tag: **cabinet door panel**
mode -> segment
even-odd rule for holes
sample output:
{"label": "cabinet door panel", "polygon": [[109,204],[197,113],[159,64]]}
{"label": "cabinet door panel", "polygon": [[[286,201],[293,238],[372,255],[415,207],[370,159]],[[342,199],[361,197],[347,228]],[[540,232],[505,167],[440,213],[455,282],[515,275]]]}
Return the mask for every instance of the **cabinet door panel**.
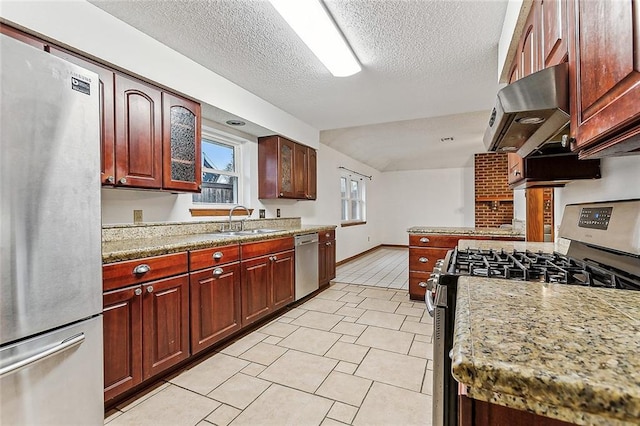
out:
{"label": "cabinet door panel", "polygon": [[198,192],[201,184],[201,143],[200,104],[168,93],[162,93],[163,115],[163,188]]}
{"label": "cabinet door panel", "polygon": [[543,63],[543,69],[564,62],[567,56],[567,7],[566,0],[540,0],[541,43]]}
{"label": "cabinet door panel", "polygon": [[327,251],[327,270],[328,280],[333,280],[336,276],[336,242],[337,241],[333,240],[329,242],[329,247]]}
{"label": "cabinet door panel", "polygon": [[293,168],[294,174],[294,194],[295,198],[303,199],[307,199],[307,191],[308,177],[307,173],[308,161],[308,151],[307,147],[296,144],[294,146],[294,164]]}
{"label": "cabinet door panel", "polygon": [[318,250],[319,268],[319,286],[321,287],[327,285],[329,282],[328,271],[328,267],[327,265],[328,261],[327,256],[327,252],[329,247],[325,244],[328,242],[319,242]]}
{"label": "cabinet door panel", "polygon": [[316,149],[308,148],[307,169],[307,198],[313,200],[317,199],[317,154]]}
{"label": "cabinet door panel", "polygon": [[189,287],[188,274],[176,277],[152,282],[142,285],[144,295],[143,304],[143,346],[144,350],[143,361],[143,370],[145,379],[155,375],[185,359],[189,356],[189,313]]}
{"label": "cabinet door panel", "polygon": [[136,294],[136,290],[140,290],[140,286],[136,286],[107,293],[103,296],[104,379],[104,399],[107,401],[138,384],[142,381],[142,296]]}
{"label": "cabinet door panel", "polygon": [[242,262],[241,283],[242,311],[242,325],[243,327],[261,318],[270,312],[271,300],[271,268],[269,256],[265,256],[255,259]]}
{"label": "cabinet door panel", "polygon": [[640,57],[637,53],[640,49],[640,4],[635,0],[614,1],[594,0],[574,2],[577,39],[572,42],[571,61],[575,65],[570,73],[574,111],[572,118],[571,129],[578,149],[584,148],[637,122],[640,117]]}
{"label": "cabinet door panel", "polygon": [[283,138],[279,138],[278,150],[279,148],[278,161],[279,180],[278,184],[279,192],[279,197],[286,198],[295,198],[294,176],[295,148],[296,144]]}
{"label": "cabinet door panel", "polygon": [[49,50],[50,53],[98,74],[99,82],[99,91],[101,158],[101,180],[102,184],[111,185],[115,184],[115,122],[114,99],[114,72],[107,68],[76,56],[70,53],[50,45]]}
{"label": "cabinet door panel", "polygon": [[240,329],[241,325],[240,272],[239,262],[201,271],[190,275],[191,315],[191,347],[194,354],[210,346]]}
{"label": "cabinet door panel", "polygon": [[528,17],[523,31],[523,35],[520,53],[520,70],[519,74],[520,78],[525,77],[539,70],[540,66],[539,55],[540,51],[539,42],[538,3],[534,2]]}
{"label": "cabinet door panel", "polygon": [[116,185],[150,188],[160,188],[162,183],[162,171],[161,92],[154,88],[117,74],[115,78],[116,92]]}
{"label": "cabinet door panel", "polygon": [[289,251],[275,254],[272,263],[272,283],[273,311],[285,306],[294,300],[294,276],[295,272],[294,251]]}

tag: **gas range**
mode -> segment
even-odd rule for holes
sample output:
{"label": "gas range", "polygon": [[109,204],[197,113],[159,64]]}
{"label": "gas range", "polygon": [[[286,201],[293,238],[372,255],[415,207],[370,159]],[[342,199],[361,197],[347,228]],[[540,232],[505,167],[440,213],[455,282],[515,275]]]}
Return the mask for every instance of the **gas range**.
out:
{"label": "gas range", "polygon": [[527,281],[606,288],[612,291],[629,290],[640,290],[640,199],[609,202],[566,205],[558,235],[569,242],[567,253],[502,250],[456,249],[448,252],[445,259],[437,261],[428,283],[425,299],[429,313],[434,316],[433,409],[433,426],[456,426],[458,422],[458,385],[451,373],[451,361],[448,355],[453,343],[458,277],[465,275],[480,276],[513,281],[514,285]]}
{"label": "gas range", "polygon": [[450,259],[451,266],[447,272],[458,275],[468,275],[524,281],[537,281],[542,282],[589,286],[640,291],[640,279],[624,271],[589,260],[575,259],[556,252],[551,253],[511,250],[484,250],[467,248],[462,250],[456,249]]}

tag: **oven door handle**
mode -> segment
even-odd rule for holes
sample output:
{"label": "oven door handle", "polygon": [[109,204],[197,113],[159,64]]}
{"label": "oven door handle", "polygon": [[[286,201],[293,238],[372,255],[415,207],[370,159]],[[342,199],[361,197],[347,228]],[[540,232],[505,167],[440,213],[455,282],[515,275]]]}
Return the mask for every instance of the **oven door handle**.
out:
{"label": "oven door handle", "polygon": [[433,298],[433,294],[431,290],[427,290],[425,294],[425,300],[428,312],[431,317],[434,317],[435,307],[434,301]]}

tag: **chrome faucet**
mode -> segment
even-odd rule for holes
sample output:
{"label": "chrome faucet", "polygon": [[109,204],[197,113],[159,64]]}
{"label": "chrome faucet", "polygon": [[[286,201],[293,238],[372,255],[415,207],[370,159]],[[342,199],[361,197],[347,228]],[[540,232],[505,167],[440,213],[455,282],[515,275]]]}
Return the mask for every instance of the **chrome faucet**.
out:
{"label": "chrome faucet", "polygon": [[245,220],[251,216],[251,213],[248,208],[242,205],[237,205],[233,207],[232,207],[229,214],[228,230],[231,230],[231,226],[233,213],[236,209],[244,209],[247,213],[247,218],[246,218],[240,222],[241,226],[240,231],[244,230],[244,220]]}

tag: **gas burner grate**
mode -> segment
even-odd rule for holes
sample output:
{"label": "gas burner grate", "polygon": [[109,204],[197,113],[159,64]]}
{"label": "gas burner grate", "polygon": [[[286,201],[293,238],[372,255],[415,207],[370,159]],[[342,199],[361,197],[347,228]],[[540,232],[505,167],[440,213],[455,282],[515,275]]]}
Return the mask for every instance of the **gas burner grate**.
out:
{"label": "gas burner grate", "polygon": [[462,250],[455,249],[451,262],[450,272],[459,275],[469,275],[525,281],[535,281],[551,283],[622,289],[640,290],[640,279],[632,275],[604,266],[585,261],[576,260],[556,252],[552,253],[526,251],[484,250],[466,248]]}

